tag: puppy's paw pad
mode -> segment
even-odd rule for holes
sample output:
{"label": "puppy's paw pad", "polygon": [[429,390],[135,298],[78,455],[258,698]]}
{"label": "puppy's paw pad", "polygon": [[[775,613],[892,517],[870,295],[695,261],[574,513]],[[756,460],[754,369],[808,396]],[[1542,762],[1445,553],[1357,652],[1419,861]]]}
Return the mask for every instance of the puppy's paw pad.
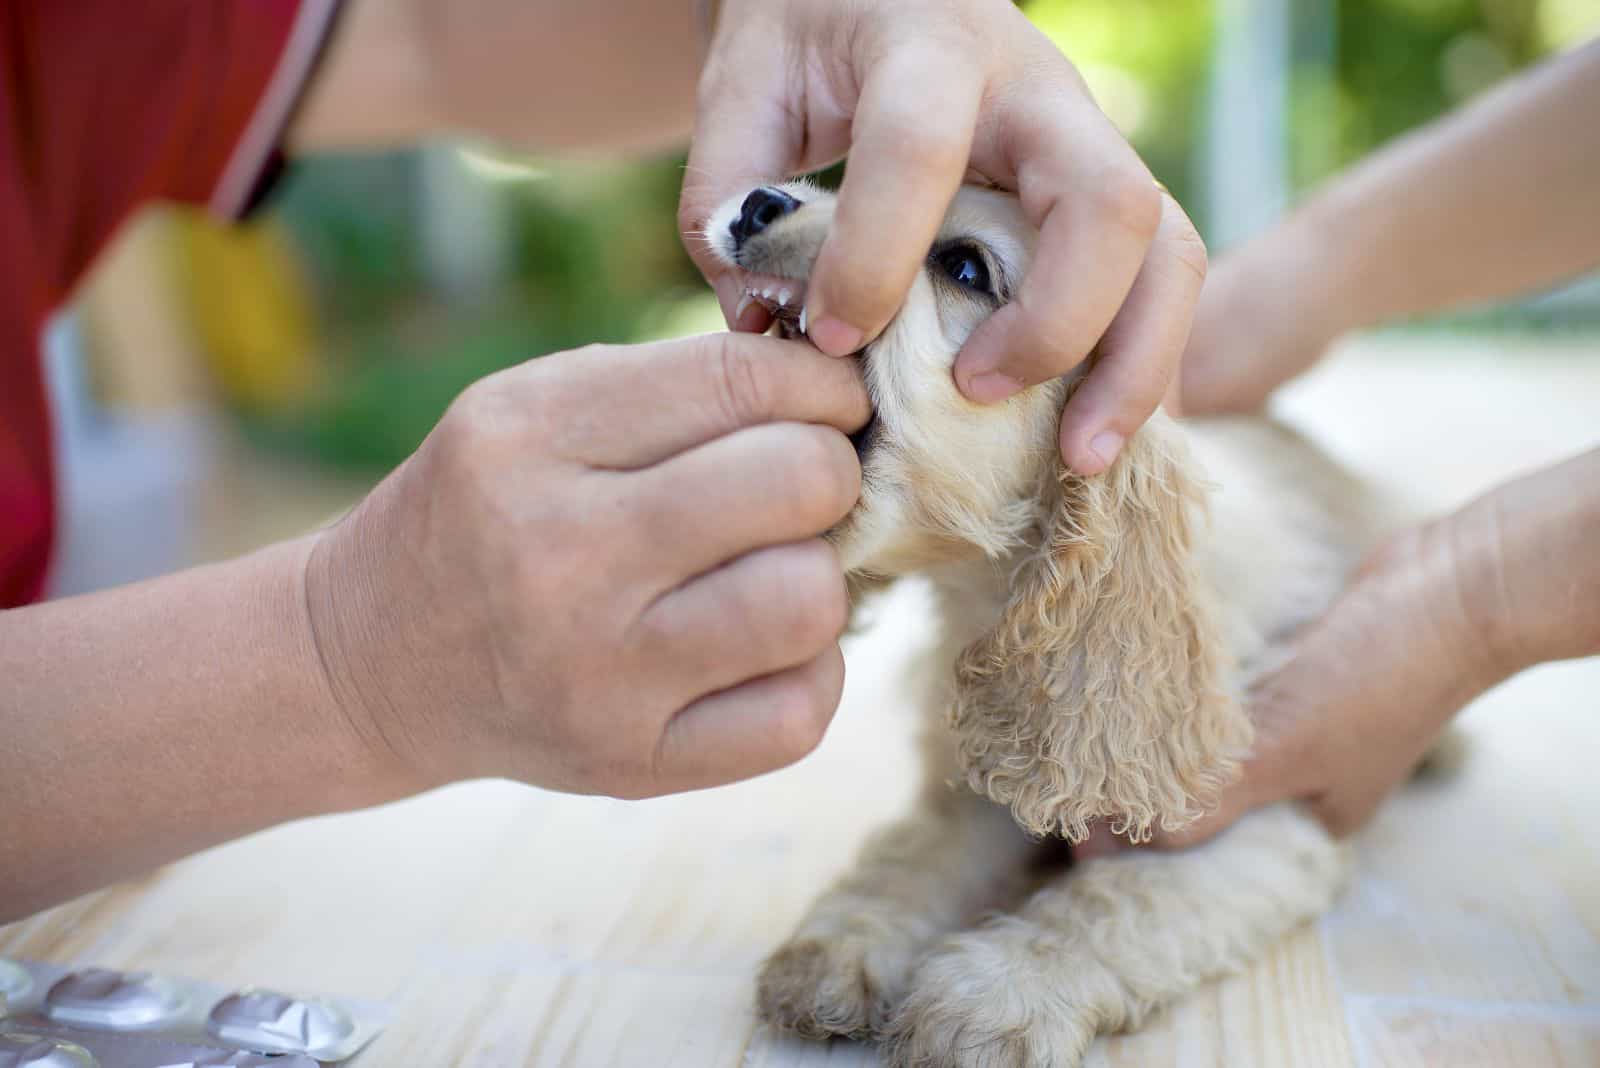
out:
{"label": "puppy's paw pad", "polygon": [[765,963],[759,979],[758,1003],[761,1014],[773,1024],[809,1038],[822,1039],[837,1036],[865,1039],[883,1036],[903,988],[910,959],[897,959],[898,954],[881,952],[867,940],[846,938],[830,941],[803,939],[784,945]]}

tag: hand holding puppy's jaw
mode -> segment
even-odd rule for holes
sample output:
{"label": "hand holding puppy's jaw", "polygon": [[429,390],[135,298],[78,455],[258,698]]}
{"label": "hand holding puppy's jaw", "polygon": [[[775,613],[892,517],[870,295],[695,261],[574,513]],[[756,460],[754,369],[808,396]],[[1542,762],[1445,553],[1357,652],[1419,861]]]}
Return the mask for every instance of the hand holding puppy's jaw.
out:
{"label": "hand holding puppy's jaw", "polygon": [[987,405],[1076,369],[1098,345],[1098,359],[1063,417],[1060,446],[1068,466],[1082,474],[1101,473],[1157,406],[1177,367],[1204,271],[1204,250],[1188,220],[1094,103],[1073,65],[1015,8],[972,0],[927,0],[875,5],[841,5],[815,0],[726,0],[702,78],[694,139],[679,217],[689,252],[716,288],[730,327],[761,331],[771,321],[759,307],[738,308],[739,289],[699,236],[715,207],[738,190],[850,156],[833,229],[817,260],[806,308],[810,339],[834,357],[855,352],[878,336],[902,304],[960,182],[968,175],[1018,193],[1030,222],[1041,232],[1038,254],[1016,300],[973,338],[956,369],[956,381],[967,398]]}
{"label": "hand holding puppy's jaw", "polygon": [[463,392],[422,447],[345,520],[323,534],[307,570],[308,609],[331,689],[373,753],[418,789],[465,777],[505,776],[556,789],[640,797],[746,778],[794,761],[816,745],[836,706],[844,673],[836,642],[845,622],[846,600],[839,560],[818,536],[847,513],[859,492],[860,467],[845,435],[866,420],[869,406],[857,370],[804,347],[760,336],[719,335],[643,346],[597,348],[549,356],[487,378]]}

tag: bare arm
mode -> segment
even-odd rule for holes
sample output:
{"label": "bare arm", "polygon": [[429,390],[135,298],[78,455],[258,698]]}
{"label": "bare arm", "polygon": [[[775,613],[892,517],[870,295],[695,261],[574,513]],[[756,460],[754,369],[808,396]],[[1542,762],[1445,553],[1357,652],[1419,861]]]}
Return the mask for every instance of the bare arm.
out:
{"label": "bare arm", "polygon": [[818,537],[855,503],[860,467],[844,434],[866,422],[869,400],[855,370],[805,347],[765,337],[719,336],[552,355],[489,377],[466,390],[422,446],[336,527],[244,558],[98,594],[0,613],[0,923],[195,850],[287,820],[374,804],[463,778],[504,776],[555,789],[637,798],[733,781],[792,762],[816,745],[836,706],[844,672],[836,640],[848,610],[837,557]]}
{"label": "bare arm", "polygon": [[1595,117],[1600,94],[1599,40],[1522,75],[1459,112],[1401,140],[1335,178],[1277,226],[1215,266],[1201,302],[1181,378],[1181,408],[1194,413],[1247,410],[1258,406],[1274,388],[1316,362],[1331,341],[1346,331],[1395,319],[1519,294],[1568,278],[1600,263],[1600,128]]}
{"label": "bare arm", "polygon": [[694,90],[705,46],[704,13],[697,0],[584,0],[348,0],[339,26],[290,131],[290,146],[301,151],[406,143],[442,133],[469,133],[544,151],[653,150],[686,142],[693,118]]}
{"label": "bare arm", "polygon": [[[1412,773],[1452,717],[1478,695],[1524,669],[1545,662],[1600,654],[1600,555],[1592,550],[1600,531],[1600,448],[1496,487],[1449,516],[1397,535],[1367,562],[1328,613],[1295,636],[1292,653],[1279,668],[1256,683],[1248,699],[1258,735],[1240,780],[1226,789],[1216,810],[1177,834],[1157,834],[1156,846],[1180,848],[1210,838],[1256,807],[1284,800],[1303,801],[1335,834],[1350,834],[1367,823],[1385,797]],[[1102,826],[1086,849],[1092,856],[1124,847]]]}
{"label": "bare arm", "polygon": [[0,922],[192,851],[289,819],[376,803],[406,792],[379,765],[330,697],[309,632],[302,576],[310,542],[302,539],[239,560],[94,595],[0,613],[0,797]]}

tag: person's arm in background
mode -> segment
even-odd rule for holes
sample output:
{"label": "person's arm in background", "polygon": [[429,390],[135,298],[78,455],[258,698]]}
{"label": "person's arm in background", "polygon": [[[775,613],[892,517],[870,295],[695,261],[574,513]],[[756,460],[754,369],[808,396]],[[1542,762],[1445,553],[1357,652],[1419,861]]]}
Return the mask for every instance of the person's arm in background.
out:
{"label": "person's arm in background", "polygon": [[[1453,514],[1396,536],[1373,556],[1325,615],[1296,636],[1284,665],[1257,682],[1246,699],[1258,735],[1240,780],[1225,790],[1216,809],[1180,832],[1156,834],[1156,848],[1182,848],[1218,834],[1251,809],[1283,800],[1301,800],[1334,834],[1354,833],[1370,819],[1386,796],[1410,776],[1454,714],[1479,695],[1525,668],[1551,661],[1600,654],[1600,453],[1599,449],[1495,488]],[[1082,856],[1093,856],[1124,847],[1102,827],[1084,844]]]}
{"label": "person's arm in background", "polygon": [[[1204,292],[1182,374],[1180,407],[1190,416],[1253,410],[1280,384],[1315,363],[1335,337],[1351,328],[1545,286],[1600,262],[1600,47],[1600,41],[1547,64],[1336,177],[1286,220],[1219,264]],[[1291,655],[1247,695],[1258,738],[1240,780],[1223,793],[1218,809],[1181,833],[1157,835],[1156,848],[1180,848],[1218,834],[1251,808],[1283,800],[1302,800],[1337,834],[1358,830],[1413,769],[1455,713],[1484,691],[1531,665],[1600,652],[1600,448],[1496,488],[1456,512],[1395,537],[1369,560],[1327,614],[1296,637]],[[1089,857],[1125,847],[1101,827],[1082,850]]]}
{"label": "person's arm in background", "polygon": [[1538,66],[1450,116],[1397,141],[1331,180],[1279,223],[1235,252],[1220,258],[1210,275],[1171,400],[1183,413],[1208,414],[1256,409],[1277,386],[1310,367],[1342,333],[1378,323],[1523,293],[1569,278],[1600,263],[1600,40]]}

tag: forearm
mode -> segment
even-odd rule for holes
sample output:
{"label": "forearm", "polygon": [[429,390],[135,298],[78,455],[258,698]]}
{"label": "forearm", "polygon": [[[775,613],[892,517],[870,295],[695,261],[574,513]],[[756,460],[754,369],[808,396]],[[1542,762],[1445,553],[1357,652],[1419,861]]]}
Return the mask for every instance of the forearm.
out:
{"label": "forearm", "polygon": [[107,592],[0,613],[0,738],[0,922],[225,840],[291,819],[373,804],[406,793],[331,699],[308,626],[302,577],[309,539],[273,547],[249,557]]}
{"label": "forearm", "polygon": [[642,151],[668,147],[686,141],[692,120],[695,87],[705,46],[705,8],[695,0],[591,0],[348,0],[341,22],[291,129],[290,145],[299,151],[410,142],[438,134],[474,134],[540,151]]}
{"label": "forearm", "polygon": [[1596,126],[1596,102],[1600,100],[1600,41],[1537,68],[1449,117],[1398,141],[1329,183],[1288,220],[1274,240],[1316,250],[1322,282],[1317,299],[1335,305],[1343,327],[1356,327],[1524,293],[1577,274],[1600,263],[1600,126]]}

